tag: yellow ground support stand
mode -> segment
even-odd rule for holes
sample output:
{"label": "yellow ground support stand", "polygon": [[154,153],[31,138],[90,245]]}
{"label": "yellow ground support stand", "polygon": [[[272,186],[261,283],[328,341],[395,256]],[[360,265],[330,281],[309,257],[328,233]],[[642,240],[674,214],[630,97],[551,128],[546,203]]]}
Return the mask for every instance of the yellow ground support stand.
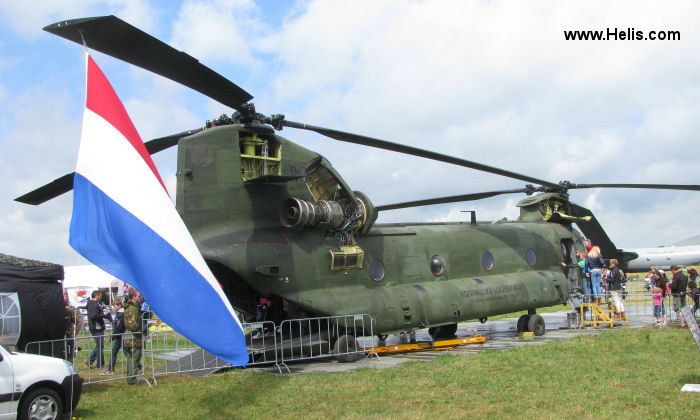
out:
{"label": "yellow ground support stand", "polygon": [[388,346],[375,346],[374,348],[368,347],[363,348],[364,353],[372,353],[372,351],[377,354],[404,353],[404,352],[419,351],[448,350],[457,346],[467,344],[482,343],[489,339],[479,334],[467,337],[445,340],[441,340],[430,342],[421,342],[406,344],[400,344]]}
{"label": "yellow ground support stand", "polygon": [[[625,326],[628,325],[628,320],[626,315],[622,318],[618,319],[613,316],[614,312],[613,305],[609,301],[602,304],[592,303],[583,303],[580,308],[581,320],[580,329],[586,325],[593,325],[595,329],[600,324],[609,324],[610,329],[615,325],[622,325],[623,321]],[[591,312],[591,320],[585,320],[584,315],[584,308],[589,308]],[[602,305],[607,305],[607,309],[603,309]]]}

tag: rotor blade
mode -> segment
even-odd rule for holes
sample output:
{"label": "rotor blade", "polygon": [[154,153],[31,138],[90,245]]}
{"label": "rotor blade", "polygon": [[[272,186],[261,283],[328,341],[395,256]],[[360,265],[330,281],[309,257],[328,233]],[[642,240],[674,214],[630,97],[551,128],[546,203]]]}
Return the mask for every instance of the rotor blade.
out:
{"label": "rotor blade", "polygon": [[198,129],[185,131],[175,134],[155,139],[149,141],[144,144],[148,152],[152,155],[166,149],[171,147],[177,145],[179,139],[193,135],[205,129],[203,127]]}
{"label": "rotor blade", "polygon": [[516,193],[532,193],[534,190],[530,188],[526,188],[520,189],[505,190],[459,195],[429,199],[412,201],[387,205],[378,206],[374,209],[378,211],[392,210],[406,208],[423,206],[458,202],[473,201],[505,194]]}
{"label": "rotor blade", "polygon": [[[65,175],[14,200],[22,203],[34,205],[38,205],[57,197],[73,189],[73,182],[74,172]],[[189,136],[203,130],[203,128],[186,131],[176,134],[151,140],[144,144],[149,154],[154,154],[177,144],[180,138]]]}
{"label": "rotor blade", "polygon": [[435,160],[482,171],[504,176],[554,188],[558,191],[563,188],[559,185],[546,181],[509,171],[446,155],[413,147],[355,134],[340,131],[286,120],[281,120],[279,123],[284,126],[300,129],[313,131],[333,139],[377,148]]}
{"label": "rotor blade", "polygon": [[622,250],[618,250],[614,244],[590,210],[569,201],[569,205],[573,216],[580,217],[590,216],[591,217],[590,221],[584,222],[576,222],[577,225],[586,238],[590,239],[592,244],[599,247],[603,258],[606,259],[616,259],[621,260],[622,254]]}
{"label": "rotor blade", "polygon": [[177,50],[114,16],[105,16],[62,21],[46,26],[44,30],[95,50],[109,55],[160,75],[197,91],[223,104],[240,111],[241,106],[253,98],[249,93],[187,54]]}
{"label": "rotor blade", "polygon": [[560,184],[567,189],[605,188],[621,188],[644,189],[658,189],[681,190],[689,190],[700,191],[700,185],[687,185],[665,184],[575,184],[564,182]]}
{"label": "rotor blade", "polygon": [[73,189],[73,178],[75,173],[73,172],[61,177],[20,197],[14,199],[16,201],[27,204],[36,205],[40,204],[57,197]]}

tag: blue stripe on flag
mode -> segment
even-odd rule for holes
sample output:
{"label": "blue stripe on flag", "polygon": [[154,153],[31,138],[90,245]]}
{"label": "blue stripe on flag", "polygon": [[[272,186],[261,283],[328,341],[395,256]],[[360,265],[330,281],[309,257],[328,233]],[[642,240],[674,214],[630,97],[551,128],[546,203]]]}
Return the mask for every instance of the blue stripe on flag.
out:
{"label": "blue stripe on flag", "polygon": [[165,240],[132,214],[119,205],[84,177],[76,172],[74,179],[74,200],[69,243],[74,249],[100,268],[140,290],[158,316],[178,332],[219,358],[237,366],[243,366],[249,361],[243,332],[218,294],[201,274],[178,252]]}

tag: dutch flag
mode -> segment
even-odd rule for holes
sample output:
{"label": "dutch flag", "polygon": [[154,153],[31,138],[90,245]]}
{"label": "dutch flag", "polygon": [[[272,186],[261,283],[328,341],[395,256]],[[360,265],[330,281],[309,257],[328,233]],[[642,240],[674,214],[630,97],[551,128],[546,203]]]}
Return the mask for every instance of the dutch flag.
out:
{"label": "dutch flag", "polygon": [[100,268],[139,289],[157,315],[178,332],[214,355],[236,366],[243,366],[249,361],[242,327],[222,289],[204,261],[172,202],[152,160],[126,111],[111,85],[87,51],[87,91],[80,146],[74,180],[74,197],[69,243],[75,250]]}

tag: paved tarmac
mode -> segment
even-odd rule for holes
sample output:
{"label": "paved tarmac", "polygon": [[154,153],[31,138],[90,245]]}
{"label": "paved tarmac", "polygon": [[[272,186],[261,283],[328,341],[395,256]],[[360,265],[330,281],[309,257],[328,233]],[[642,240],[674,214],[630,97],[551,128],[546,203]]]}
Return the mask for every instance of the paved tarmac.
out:
{"label": "paved tarmac", "polygon": [[[490,338],[484,343],[462,345],[449,350],[437,351],[425,351],[397,354],[383,354],[378,356],[372,355],[354,363],[340,363],[333,357],[319,359],[309,362],[288,362],[287,366],[290,374],[306,374],[314,372],[339,373],[351,371],[362,368],[375,368],[379,369],[393,367],[409,361],[430,361],[447,352],[455,354],[468,356],[486,350],[506,350],[519,346],[541,345],[551,341],[563,340],[582,335],[595,335],[610,328],[605,326],[578,328],[570,328],[567,319],[567,311],[540,314],[545,320],[547,333],[540,337],[524,338],[519,337],[516,330],[517,318],[508,318],[484,323],[476,322],[470,322],[460,323],[456,334],[458,338],[479,334]],[[639,328],[653,324],[652,318],[648,315],[635,316],[631,314],[628,326],[617,326],[613,328]],[[431,341],[427,328],[416,332],[417,341]],[[402,343],[400,335],[391,335],[386,340],[386,345],[398,344]],[[253,368],[259,371],[279,373],[278,367]],[[359,341],[361,346],[369,346],[368,342]],[[282,372],[286,374],[287,370],[282,367]],[[378,345],[375,337],[374,344]]]}

